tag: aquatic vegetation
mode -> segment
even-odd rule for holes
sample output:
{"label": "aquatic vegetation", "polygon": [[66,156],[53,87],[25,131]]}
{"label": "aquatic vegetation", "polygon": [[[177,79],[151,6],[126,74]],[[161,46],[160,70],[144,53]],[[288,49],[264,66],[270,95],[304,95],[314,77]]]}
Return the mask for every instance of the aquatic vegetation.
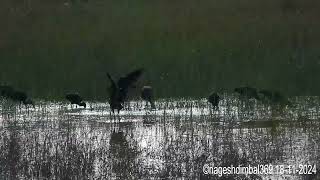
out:
{"label": "aquatic vegetation", "polygon": [[15,108],[8,108],[9,104],[1,103],[2,114],[0,118],[0,175],[1,179],[33,178],[62,179],[67,178],[76,179],[83,178],[124,179],[179,178],[194,179],[207,178],[211,179],[236,178],[254,179],[259,178],[290,178],[301,179],[305,177],[316,178],[319,174],[304,176],[298,174],[290,175],[227,175],[223,176],[203,174],[204,165],[213,164],[217,166],[240,166],[264,164],[280,165],[285,164],[291,165],[302,164],[320,165],[319,160],[320,126],[318,119],[320,114],[318,108],[320,104],[317,97],[298,97],[293,100],[298,106],[284,110],[281,115],[271,112],[272,108],[268,105],[257,103],[247,109],[240,106],[235,96],[223,95],[220,105],[219,111],[211,112],[211,105],[204,99],[183,99],[177,100],[163,99],[156,102],[157,111],[144,110],[144,101],[133,101],[129,103],[131,110],[120,112],[121,123],[113,123],[108,103],[90,102],[91,108],[71,109],[68,104],[57,102],[40,102],[41,106],[31,110]]}

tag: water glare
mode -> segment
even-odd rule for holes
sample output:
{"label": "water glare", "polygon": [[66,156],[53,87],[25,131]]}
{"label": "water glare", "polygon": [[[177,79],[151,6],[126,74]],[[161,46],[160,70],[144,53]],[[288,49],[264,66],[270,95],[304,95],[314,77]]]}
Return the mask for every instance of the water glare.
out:
{"label": "water glare", "polygon": [[188,179],[318,179],[320,174],[302,175],[298,173],[270,175],[263,174],[237,175],[228,175],[208,174],[204,173],[204,167],[208,165],[219,167],[257,166],[270,164],[274,166],[281,165],[291,166],[308,165],[320,167],[319,145],[320,141],[319,107],[320,102],[318,97],[297,97],[291,100],[296,104],[291,107],[280,107],[267,105],[253,100],[244,103],[235,96],[229,95],[224,95],[217,111],[204,99],[164,99],[156,102],[156,110],[145,109],[145,101],[132,101],[125,105],[125,110],[120,112],[120,123],[114,123],[108,103],[89,102],[85,110],[81,107],[73,108],[68,104],[57,102],[40,102],[35,109],[16,106],[6,102],[1,103],[0,132],[0,179],[175,179],[179,178]]}

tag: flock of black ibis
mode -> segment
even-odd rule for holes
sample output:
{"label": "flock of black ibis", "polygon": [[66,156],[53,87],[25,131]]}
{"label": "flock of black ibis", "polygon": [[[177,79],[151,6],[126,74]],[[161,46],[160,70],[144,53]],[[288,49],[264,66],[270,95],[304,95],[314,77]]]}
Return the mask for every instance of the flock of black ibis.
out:
{"label": "flock of black ibis", "polygon": [[[109,73],[106,74],[110,82],[109,93],[109,102],[111,110],[114,114],[116,109],[118,113],[124,108],[124,104],[128,99],[128,93],[131,88],[136,88],[135,84],[143,73],[144,69],[138,69],[131,72],[115,81]],[[291,102],[284,96],[281,93],[264,89],[262,90],[258,90],[255,88],[247,86],[243,87],[234,88],[234,92],[238,93],[241,98],[250,99],[254,99],[263,101],[275,104],[291,105]],[[5,85],[0,86],[0,96],[18,103],[26,105],[26,106],[31,105],[35,107],[33,100],[24,92],[15,90],[13,87]],[[143,86],[141,90],[141,98],[146,101],[146,107],[150,104],[151,109],[156,109],[155,105],[154,100],[153,90],[151,86]],[[64,97],[71,103],[71,107],[74,104],[86,108],[86,104],[81,96],[77,93],[69,93]],[[212,105],[215,110],[219,108],[219,102],[222,98],[220,96],[217,92],[212,92],[207,99]]]}
{"label": "flock of black ibis", "polygon": [[0,86],[0,96],[9,100],[12,100],[14,102],[18,102],[19,104],[23,104],[22,103],[26,106],[32,105],[30,106],[35,107],[35,105],[32,99],[24,92],[17,90],[16,90],[12,87],[11,86],[3,85],[4,86]]}

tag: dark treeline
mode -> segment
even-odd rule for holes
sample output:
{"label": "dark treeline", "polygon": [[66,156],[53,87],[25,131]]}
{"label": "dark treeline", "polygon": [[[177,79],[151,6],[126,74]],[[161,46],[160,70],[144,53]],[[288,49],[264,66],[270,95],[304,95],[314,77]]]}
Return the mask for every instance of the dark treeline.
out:
{"label": "dark treeline", "polygon": [[112,0],[83,0],[57,1],[29,0],[24,1],[12,0],[1,1],[0,12],[1,31],[0,36],[0,84],[9,84],[26,91],[34,97],[63,98],[66,91],[77,91],[86,98],[105,100],[108,83],[106,72],[119,76],[136,68],[143,67],[147,70],[140,84],[148,84],[153,86],[157,97],[173,97],[182,96],[203,97],[213,90],[231,91],[234,87],[245,85],[277,90],[290,95],[319,95],[320,60],[319,41],[320,30],[319,15],[320,2],[316,0],[299,1],[295,0],[253,0],[245,1],[229,0],[225,1],[211,0],[196,1],[192,0],[177,1],[167,0],[118,1]]}

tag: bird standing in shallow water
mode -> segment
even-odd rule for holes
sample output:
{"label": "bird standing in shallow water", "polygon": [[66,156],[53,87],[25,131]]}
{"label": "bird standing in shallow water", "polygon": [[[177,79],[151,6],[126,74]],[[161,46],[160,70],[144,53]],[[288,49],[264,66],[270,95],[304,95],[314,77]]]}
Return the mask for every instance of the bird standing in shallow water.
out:
{"label": "bird standing in shallow water", "polygon": [[252,99],[253,98],[257,100],[261,100],[260,99],[258,95],[257,89],[256,88],[245,86],[247,87],[242,87],[236,88],[233,90],[241,95],[239,96],[245,97],[249,99]]}
{"label": "bird standing in shallow water", "polygon": [[274,115],[278,115],[285,112],[283,111],[288,107],[294,107],[292,102],[284,95],[277,91],[262,90],[258,92],[262,95],[262,99],[263,97],[266,103],[267,102],[269,106],[270,104],[272,114]]}
{"label": "bird standing in shallow water", "polygon": [[219,97],[218,93],[214,92],[212,92],[207,99],[209,103],[211,103],[214,108],[214,109],[218,109],[219,108],[218,104],[219,106],[220,96]]}
{"label": "bird standing in shallow water", "polygon": [[142,74],[143,73],[143,69],[139,69],[130,73],[123,77],[119,78],[119,79],[116,84],[115,82],[109,73],[107,73],[107,77],[108,77],[111,83],[110,87],[109,88],[109,101],[110,107],[114,115],[114,110],[117,109],[119,115],[120,110],[123,109],[123,105],[126,100],[127,100],[128,92],[130,87],[133,87],[134,84]]}
{"label": "bird standing in shallow water", "polygon": [[276,105],[276,104],[284,106],[288,105],[291,106],[292,104],[292,102],[288,100],[288,98],[284,96],[284,95],[277,91],[261,90],[258,92],[263,95],[264,98],[273,104]]}
{"label": "bird standing in shallow water", "polygon": [[71,104],[72,107],[72,104],[75,104],[79,106],[84,106],[82,107],[86,108],[86,103],[84,102],[83,101],[82,97],[77,93],[70,93],[65,96],[67,100],[69,100]]}
{"label": "bird standing in shallow water", "polygon": [[14,90],[11,86],[6,85],[2,85],[1,87],[0,85],[0,96],[4,98],[11,98],[12,94],[13,96]]}
{"label": "bird standing in shallow water", "polygon": [[142,90],[141,91],[141,98],[146,101],[146,107],[148,106],[148,102],[150,102],[151,106],[151,109],[156,109],[153,98],[153,91],[151,86],[143,86]]}
{"label": "bird standing in shallow water", "polygon": [[107,72],[107,75],[111,83],[111,85],[109,89],[109,101],[110,107],[113,113],[114,113],[114,110],[117,109],[119,115],[120,110],[124,107],[123,106],[120,101],[120,91],[117,85],[109,74]]}
{"label": "bird standing in shallow water", "polygon": [[24,102],[27,98],[27,94],[25,92],[19,91],[14,91],[11,95],[11,99],[14,101],[19,101],[20,103]]}
{"label": "bird standing in shallow water", "polygon": [[23,102],[23,103],[27,108],[29,104],[30,105],[34,108],[35,108],[35,105],[33,100],[29,98],[28,98],[24,101]]}
{"label": "bird standing in shallow water", "polygon": [[8,98],[12,100],[12,101],[19,102],[21,106],[21,102],[22,103],[27,107],[28,105],[32,105],[34,109],[35,107],[35,105],[31,98],[29,98],[25,92],[20,91],[16,91],[12,89],[12,91],[8,96]]}
{"label": "bird standing in shallow water", "polygon": [[270,91],[265,89],[263,89],[259,91],[260,95],[261,93],[263,97],[261,97],[265,100],[270,100],[271,101],[273,97],[273,92]]}
{"label": "bird standing in shallow water", "polygon": [[287,105],[291,106],[292,104],[292,102],[288,100],[288,98],[279,92],[277,92],[277,91],[273,93],[273,103],[278,103],[282,105]]}

